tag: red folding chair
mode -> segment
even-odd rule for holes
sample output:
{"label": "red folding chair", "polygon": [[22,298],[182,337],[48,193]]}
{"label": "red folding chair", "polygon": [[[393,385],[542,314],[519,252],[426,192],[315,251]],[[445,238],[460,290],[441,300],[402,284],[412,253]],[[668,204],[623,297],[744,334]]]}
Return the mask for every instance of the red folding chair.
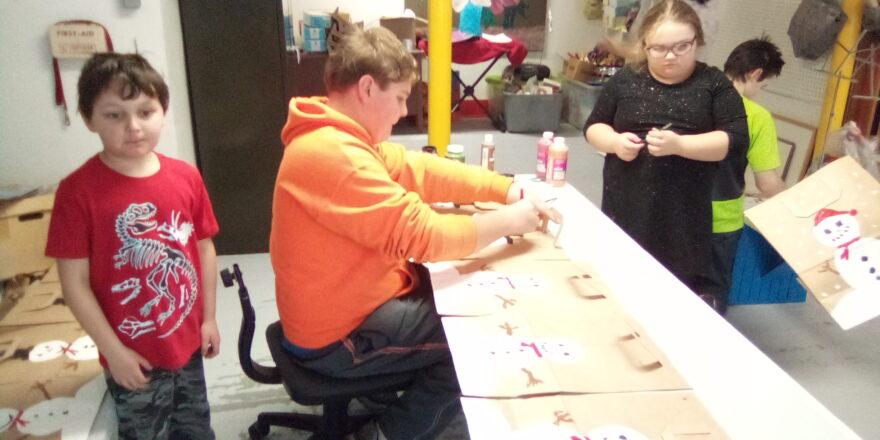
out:
{"label": "red folding chair", "polygon": [[[500,117],[493,116],[489,110],[475,95],[475,88],[501,57],[506,55],[512,66],[521,65],[529,50],[521,42],[515,39],[505,42],[499,42],[491,41],[482,37],[473,37],[452,42],[452,62],[456,64],[475,64],[491,60],[491,61],[474,81],[469,84],[464,81],[456,70],[452,72],[455,79],[463,85],[463,93],[453,105],[451,111],[457,111],[465,99],[471,98],[490,119],[497,129],[504,131],[503,122]],[[426,39],[420,39],[417,47],[428,53],[428,43]]]}

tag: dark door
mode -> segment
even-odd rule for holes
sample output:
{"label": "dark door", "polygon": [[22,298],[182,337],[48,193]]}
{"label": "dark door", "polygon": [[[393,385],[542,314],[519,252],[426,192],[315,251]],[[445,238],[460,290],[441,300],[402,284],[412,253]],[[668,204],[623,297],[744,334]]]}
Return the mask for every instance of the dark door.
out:
{"label": "dark door", "polygon": [[267,252],[274,181],[282,153],[280,131],[286,119],[285,78],[285,48],[281,3],[277,0],[179,0],[189,92],[197,159],[220,226],[220,234],[214,239],[219,254]]}

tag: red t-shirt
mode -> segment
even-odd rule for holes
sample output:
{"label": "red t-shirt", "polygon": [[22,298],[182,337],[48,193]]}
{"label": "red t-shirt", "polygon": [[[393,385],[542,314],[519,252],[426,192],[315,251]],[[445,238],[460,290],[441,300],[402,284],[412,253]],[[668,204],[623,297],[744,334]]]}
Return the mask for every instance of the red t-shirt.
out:
{"label": "red t-shirt", "polygon": [[200,262],[197,241],[217,234],[218,228],[212,207],[199,172],[189,164],[157,154],[161,168],[154,175],[142,178],[128,177],[109,168],[96,155],[60,183],[51,217],[46,256],[73,259],[88,258],[91,288],[104,314],[123,344],[145,357],[153,366],[170,370],[180,369],[201,344],[201,326],[203,315]]}

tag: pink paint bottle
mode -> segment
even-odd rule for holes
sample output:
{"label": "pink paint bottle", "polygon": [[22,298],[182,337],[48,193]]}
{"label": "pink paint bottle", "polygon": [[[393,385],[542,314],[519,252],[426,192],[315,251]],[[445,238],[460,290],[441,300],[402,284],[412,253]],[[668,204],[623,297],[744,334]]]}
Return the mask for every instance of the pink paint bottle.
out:
{"label": "pink paint bottle", "polygon": [[538,142],[536,177],[543,180],[546,179],[547,173],[547,152],[553,140],[553,133],[549,131],[545,131]]}
{"label": "pink paint bottle", "polygon": [[552,144],[549,148],[547,154],[546,181],[555,187],[564,186],[566,179],[567,165],[569,149],[563,137],[555,137]]}

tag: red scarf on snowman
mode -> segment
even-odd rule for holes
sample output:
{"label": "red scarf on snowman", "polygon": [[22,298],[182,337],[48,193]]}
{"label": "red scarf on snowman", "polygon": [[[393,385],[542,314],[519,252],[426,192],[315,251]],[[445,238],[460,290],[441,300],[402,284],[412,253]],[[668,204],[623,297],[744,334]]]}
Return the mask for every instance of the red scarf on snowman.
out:
{"label": "red scarf on snowman", "polygon": [[[831,209],[821,209],[816,215],[814,225],[816,226],[826,218],[838,215],[849,215],[854,216],[858,213],[855,209],[848,211],[838,211]],[[840,259],[849,260],[849,246],[857,241],[862,237],[857,237],[843,244],[836,246],[844,249]]]}

